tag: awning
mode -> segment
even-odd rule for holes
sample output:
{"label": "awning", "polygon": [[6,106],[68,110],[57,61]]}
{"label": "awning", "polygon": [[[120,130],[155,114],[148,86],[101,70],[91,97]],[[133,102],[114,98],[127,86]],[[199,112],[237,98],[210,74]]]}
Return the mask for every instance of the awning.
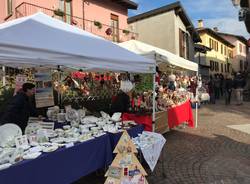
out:
{"label": "awning", "polygon": [[149,57],[147,58],[155,59],[157,63],[166,63],[170,65],[176,66],[184,69],[194,71],[198,71],[198,64],[191,61],[187,60],[172,53],[160,48],[138,41],[134,40],[129,40],[131,41],[124,42],[119,44],[120,46],[129,50],[137,54],[143,55]]}
{"label": "awning", "polygon": [[25,17],[4,23],[0,25],[0,64],[9,66],[22,67],[44,66],[55,67],[58,65],[69,67],[73,67],[86,70],[125,71],[139,73],[154,73],[155,61],[141,56],[122,48],[111,42],[68,24],[39,12],[31,16]]}

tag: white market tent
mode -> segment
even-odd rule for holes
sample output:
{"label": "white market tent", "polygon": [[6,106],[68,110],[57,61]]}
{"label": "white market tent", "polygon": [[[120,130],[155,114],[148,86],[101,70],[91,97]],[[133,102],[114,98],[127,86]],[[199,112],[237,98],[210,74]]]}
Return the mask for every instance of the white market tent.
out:
{"label": "white market tent", "polygon": [[193,71],[197,72],[198,70],[198,64],[195,63],[178,56],[172,53],[165,50],[148,44],[135,40],[132,40],[118,44],[122,47],[137,54],[143,55],[150,58],[155,59],[157,63],[167,63],[165,64],[176,66],[184,69]]}
{"label": "white market tent", "polygon": [[[183,69],[193,71],[197,73],[198,76],[198,64],[195,63],[191,61],[185,59],[165,50],[148,44],[135,40],[130,40],[130,41],[119,43],[120,46],[128,50],[133,52],[155,60],[157,64],[164,64],[164,63],[168,65],[176,66]],[[155,94],[154,92],[153,103],[153,121],[155,121]],[[196,128],[198,124],[198,107],[196,102],[196,119],[195,117],[196,124]],[[153,85],[154,89],[153,91],[155,91],[155,85]],[[155,74],[154,77],[155,79]],[[197,95],[196,98],[197,100]]]}
{"label": "white market tent", "polygon": [[30,16],[21,18],[0,24],[0,64],[3,65],[15,67],[28,67],[45,66],[53,68],[59,65],[62,66],[95,71],[95,70],[116,71],[123,71],[141,73],[154,73],[155,61],[141,56],[122,48],[111,42],[68,24],[39,12]]}

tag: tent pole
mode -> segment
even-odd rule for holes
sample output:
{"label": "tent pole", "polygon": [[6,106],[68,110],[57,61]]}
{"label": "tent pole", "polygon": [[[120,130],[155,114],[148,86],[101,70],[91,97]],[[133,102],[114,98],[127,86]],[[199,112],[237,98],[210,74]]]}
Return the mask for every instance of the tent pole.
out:
{"label": "tent pole", "polygon": [[[62,106],[62,98],[60,93],[58,91],[58,104],[61,110]],[[57,66],[58,74],[58,80],[60,83],[61,79],[61,72],[60,65]]]}
{"label": "tent pole", "polygon": [[153,101],[152,99],[153,103],[153,109],[152,120],[153,132],[155,132],[155,111],[156,107],[155,104],[156,106],[155,101],[156,96],[155,91],[156,91],[155,84],[156,75],[154,72],[153,77]]}
{"label": "tent pole", "polygon": [[[196,110],[195,111],[195,128],[199,127],[198,126],[198,79],[197,81],[197,86],[196,91],[195,102],[196,100],[195,106]],[[199,72],[197,70],[197,79],[198,77]]]}
{"label": "tent pole", "polygon": [[6,77],[5,66],[2,66],[2,70],[3,74],[2,81],[4,87],[6,84]]}

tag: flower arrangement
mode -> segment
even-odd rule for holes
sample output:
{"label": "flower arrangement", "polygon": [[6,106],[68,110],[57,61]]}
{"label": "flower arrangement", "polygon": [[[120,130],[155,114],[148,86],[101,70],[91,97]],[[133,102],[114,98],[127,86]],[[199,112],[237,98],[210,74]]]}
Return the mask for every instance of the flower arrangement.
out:
{"label": "flower arrangement", "polygon": [[65,14],[61,9],[57,9],[53,11],[55,12],[54,13],[55,15],[63,17]]}
{"label": "flower arrangement", "polygon": [[102,28],[102,24],[98,21],[94,21],[94,25],[100,29]]}

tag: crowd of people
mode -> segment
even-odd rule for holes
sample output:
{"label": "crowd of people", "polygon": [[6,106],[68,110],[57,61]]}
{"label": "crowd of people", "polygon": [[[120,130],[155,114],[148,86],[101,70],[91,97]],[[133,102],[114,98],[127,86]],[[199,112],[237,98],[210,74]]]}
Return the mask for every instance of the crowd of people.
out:
{"label": "crowd of people", "polygon": [[241,73],[237,73],[235,76],[227,75],[225,77],[221,74],[215,74],[213,77],[211,74],[209,81],[206,82],[208,92],[210,96],[210,102],[213,104],[217,103],[216,102],[216,100],[225,99],[225,104],[228,105],[231,103],[231,99],[233,91],[235,92],[237,103],[237,105],[242,105],[243,103],[243,94],[244,88],[246,85],[246,81],[244,77]]}

